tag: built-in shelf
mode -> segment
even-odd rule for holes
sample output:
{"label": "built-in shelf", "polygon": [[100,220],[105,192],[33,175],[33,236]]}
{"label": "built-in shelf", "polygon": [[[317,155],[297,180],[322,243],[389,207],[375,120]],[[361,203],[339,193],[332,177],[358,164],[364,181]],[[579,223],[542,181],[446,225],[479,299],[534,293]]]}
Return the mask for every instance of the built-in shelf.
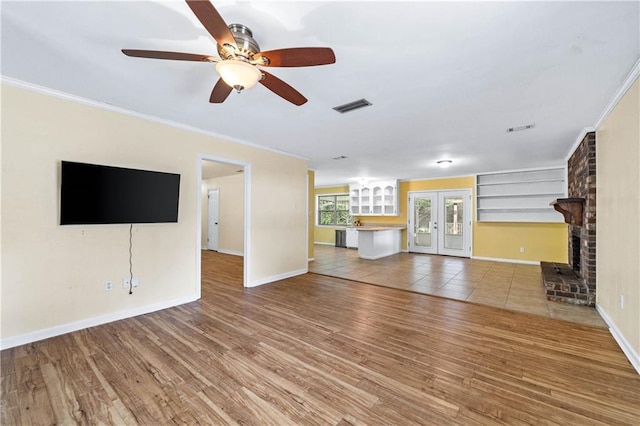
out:
{"label": "built-in shelf", "polygon": [[563,222],[549,203],[550,200],[566,197],[566,171],[564,167],[553,168],[508,172],[482,174],[477,176],[476,187],[476,217],[479,222]]}
{"label": "built-in shelf", "polygon": [[583,222],[583,210],[585,199],[583,198],[560,198],[551,202],[550,205],[558,212],[562,214],[566,223],[578,226],[582,226]]}
{"label": "built-in shelf", "polygon": [[[550,182],[554,181],[559,182],[564,182],[564,178],[558,178],[556,179],[540,179],[524,180],[520,181],[516,180],[511,181],[508,183],[517,184],[522,183],[543,182]],[[504,185],[505,182],[491,182],[489,183],[478,183],[477,186],[485,186],[500,185]]]}
{"label": "built-in shelf", "polygon": [[352,216],[399,216],[398,180],[391,180],[389,181],[375,181],[364,184],[355,183],[349,185],[350,191],[350,211]]}

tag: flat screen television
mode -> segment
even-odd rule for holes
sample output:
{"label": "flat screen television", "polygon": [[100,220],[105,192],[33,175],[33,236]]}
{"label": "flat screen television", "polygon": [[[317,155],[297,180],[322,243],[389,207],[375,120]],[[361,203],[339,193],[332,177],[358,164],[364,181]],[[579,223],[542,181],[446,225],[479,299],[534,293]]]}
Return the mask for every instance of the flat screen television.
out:
{"label": "flat screen television", "polygon": [[61,161],[61,188],[60,225],[116,224],[151,223],[175,223],[178,219],[178,209],[180,178],[179,174],[107,166],[101,165]]}

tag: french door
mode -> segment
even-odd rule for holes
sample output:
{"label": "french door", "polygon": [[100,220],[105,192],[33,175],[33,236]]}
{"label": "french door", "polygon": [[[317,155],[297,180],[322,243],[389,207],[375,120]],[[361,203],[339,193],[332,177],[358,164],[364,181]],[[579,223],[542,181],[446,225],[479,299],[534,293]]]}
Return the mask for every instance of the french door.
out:
{"label": "french door", "polygon": [[410,252],[447,255],[466,257],[471,257],[471,190],[452,190],[448,191],[409,192],[409,207],[408,240]]}

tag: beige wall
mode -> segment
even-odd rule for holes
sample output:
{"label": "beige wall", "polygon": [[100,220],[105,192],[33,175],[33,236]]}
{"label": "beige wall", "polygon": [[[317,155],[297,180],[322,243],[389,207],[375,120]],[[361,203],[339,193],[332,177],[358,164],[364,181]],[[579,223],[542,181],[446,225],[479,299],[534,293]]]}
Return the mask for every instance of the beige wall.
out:
{"label": "beige wall", "polygon": [[244,249],[244,174],[234,175],[210,179],[202,182],[202,247],[206,248],[207,244],[208,228],[208,189],[219,188],[219,252],[238,255],[243,255]]}
{"label": "beige wall", "polygon": [[[610,319],[635,352],[636,362],[640,365],[640,318],[640,125],[640,81],[636,81],[599,128],[596,135],[597,203],[596,219],[597,241],[596,267],[597,271],[597,303]],[[620,296],[624,296],[624,307],[620,307]]]}
{"label": "beige wall", "polygon": [[[307,269],[307,161],[226,141],[214,137],[3,84],[2,89],[2,214],[2,311],[1,338],[5,339],[75,322],[126,311],[132,312],[149,306],[198,297],[198,270],[200,225],[197,221],[197,206],[201,190],[197,181],[200,153],[251,165],[250,226],[249,243],[244,255],[248,263],[248,284],[256,284],[303,272]],[[141,286],[130,296],[122,288],[121,279],[129,274],[128,253],[129,225],[84,226],[59,226],[59,169],[61,160],[76,161],[181,173],[179,220],[177,224],[150,224],[134,225],[133,246],[133,273],[141,278]],[[114,280],[114,291],[104,291],[105,280]]]}
{"label": "beige wall", "polygon": [[[547,261],[567,263],[567,225],[563,223],[506,223],[476,222],[474,212],[473,233],[473,256],[518,261]],[[474,191],[475,180],[473,176],[448,178],[405,181],[400,182],[400,216],[362,216],[358,217],[364,225],[369,224],[407,224],[408,192],[413,191],[428,191],[458,189],[470,189]],[[334,243],[335,227],[321,227],[315,226],[315,242]],[[348,185],[326,188],[316,188],[316,195],[330,193],[348,193]],[[407,250],[407,231],[402,231],[402,249]],[[525,247],[525,253],[520,253],[520,247]],[[558,212],[558,220],[563,219]]]}

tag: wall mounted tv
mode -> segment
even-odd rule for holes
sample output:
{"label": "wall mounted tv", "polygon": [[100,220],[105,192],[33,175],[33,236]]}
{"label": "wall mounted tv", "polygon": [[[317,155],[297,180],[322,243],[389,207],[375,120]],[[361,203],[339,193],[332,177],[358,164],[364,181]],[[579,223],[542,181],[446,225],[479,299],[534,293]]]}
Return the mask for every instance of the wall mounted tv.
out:
{"label": "wall mounted tv", "polygon": [[100,165],[61,161],[61,184],[60,225],[157,223],[178,222],[178,210],[180,175],[171,173],[115,167]]}

